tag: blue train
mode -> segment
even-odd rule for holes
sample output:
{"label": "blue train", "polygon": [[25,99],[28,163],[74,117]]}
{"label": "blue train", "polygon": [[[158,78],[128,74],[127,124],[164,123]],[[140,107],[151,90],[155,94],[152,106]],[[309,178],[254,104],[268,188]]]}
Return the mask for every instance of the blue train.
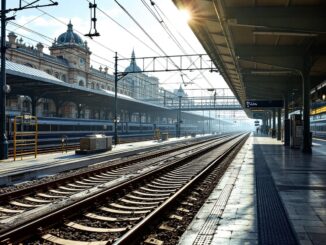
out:
{"label": "blue train", "polygon": [[[77,145],[82,137],[92,134],[104,134],[112,137],[114,133],[114,124],[112,121],[91,119],[75,119],[48,117],[38,117],[38,142],[39,148],[44,148],[52,146],[60,146],[62,138],[66,139],[69,145]],[[154,132],[157,128],[162,132],[168,133],[171,136],[175,136],[176,132],[176,124],[154,124],[146,123],[124,122],[119,122],[117,126],[119,138],[122,141],[129,141],[136,138],[143,139],[147,138],[151,140],[154,136]],[[10,150],[13,146],[14,120],[14,116],[9,116],[7,121],[9,148]],[[181,135],[188,135],[199,132],[199,128],[197,125],[183,124],[181,126]],[[24,131],[30,131],[29,127],[25,125]]]}

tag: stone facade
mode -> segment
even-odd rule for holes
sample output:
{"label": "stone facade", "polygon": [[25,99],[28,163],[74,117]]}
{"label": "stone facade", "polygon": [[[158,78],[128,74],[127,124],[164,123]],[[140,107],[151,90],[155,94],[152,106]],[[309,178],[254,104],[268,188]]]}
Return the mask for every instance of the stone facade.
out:
{"label": "stone facade", "polygon": [[125,89],[130,89],[130,96],[136,99],[146,101],[150,101],[157,104],[160,98],[159,89],[159,79],[155,77],[149,76],[144,73],[131,73],[141,71],[136,62],[135,53],[133,50],[132,52],[130,64],[124,71],[127,75],[122,79],[121,83],[125,85]]}
{"label": "stone facade", "polygon": [[[38,43],[35,47],[26,45],[22,38],[18,38],[12,31],[8,36],[6,59],[10,61],[44,71],[49,74],[65,82],[87,88],[97,90],[103,89],[114,92],[114,76],[108,73],[114,73],[106,67],[93,68],[90,63],[91,52],[86,41],[83,41],[78,34],[74,33],[73,26],[70,22],[67,27],[67,31],[58,36],[49,48],[50,54],[44,53],[44,44]],[[25,95],[21,95],[16,98],[8,98],[7,103],[8,110],[15,114],[28,113],[33,113],[37,116],[75,118],[113,119],[112,113],[108,113],[102,112],[97,109],[82,106],[68,101],[63,104],[59,105],[51,99],[39,98],[36,104],[36,111],[32,112],[32,99]],[[177,99],[176,94],[165,90],[159,87],[159,82],[158,78],[141,73],[132,73],[132,71],[139,71],[140,69],[137,65],[134,51],[132,51],[130,64],[125,70],[127,75],[119,81],[118,93],[132,97],[136,99],[158,104],[163,105],[167,98],[170,100]],[[163,118],[159,119],[137,112],[122,111],[117,113],[122,121],[144,122],[159,121],[166,123],[171,123],[175,120],[171,118]]]}

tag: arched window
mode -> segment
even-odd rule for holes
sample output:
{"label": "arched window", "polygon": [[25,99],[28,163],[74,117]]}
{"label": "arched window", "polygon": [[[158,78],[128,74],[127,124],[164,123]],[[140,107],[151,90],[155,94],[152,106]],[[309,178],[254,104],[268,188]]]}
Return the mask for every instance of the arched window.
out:
{"label": "arched window", "polygon": [[55,71],[54,76],[59,79],[59,74],[60,73],[56,72]]}
{"label": "arched window", "polygon": [[49,69],[47,69],[46,72],[47,73],[51,75],[52,75],[52,71]]}
{"label": "arched window", "polygon": [[101,85],[101,88],[104,89],[104,85]]}
{"label": "arched window", "polygon": [[84,86],[84,81],[82,80],[79,81],[79,86]]}
{"label": "arched window", "polygon": [[23,112],[29,112],[30,110],[30,102],[29,101],[25,99],[23,102]]}
{"label": "arched window", "polygon": [[34,68],[33,67],[33,65],[29,63],[25,63],[24,65],[30,67]]}
{"label": "arched window", "polygon": [[66,75],[64,74],[62,74],[61,79],[62,81],[66,82]]}
{"label": "arched window", "polygon": [[99,84],[96,84],[96,89],[100,90],[98,89],[100,88]]}
{"label": "arched window", "polygon": [[95,85],[94,81],[91,85],[91,88],[94,89],[95,89]]}

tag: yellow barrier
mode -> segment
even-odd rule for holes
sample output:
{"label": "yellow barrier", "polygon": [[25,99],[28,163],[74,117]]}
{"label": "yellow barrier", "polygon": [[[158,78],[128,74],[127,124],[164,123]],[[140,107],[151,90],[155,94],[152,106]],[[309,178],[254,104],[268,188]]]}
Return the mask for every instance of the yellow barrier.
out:
{"label": "yellow barrier", "polygon": [[155,129],[154,134],[154,140],[160,140],[160,129]]}
{"label": "yellow barrier", "polygon": [[14,135],[13,139],[14,147],[14,160],[16,160],[17,156],[21,156],[21,160],[23,155],[29,155],[31,154],[31,150],[32,148],[35,158],[37,157],[38,139],[38,128],[37,117],[29,115],[23,115],[21,116],[16,116],[14,120]]}

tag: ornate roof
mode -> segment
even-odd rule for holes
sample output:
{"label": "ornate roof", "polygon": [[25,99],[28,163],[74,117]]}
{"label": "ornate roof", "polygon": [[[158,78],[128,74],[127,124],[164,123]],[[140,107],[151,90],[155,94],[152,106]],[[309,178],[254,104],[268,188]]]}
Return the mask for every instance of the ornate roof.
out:
{"label": "ornate roof", "polygon": [[83,41],[79,35],[73,32],[73,26],[70,21],[68,25],[67,24],[68,28],[67,31],[61,34],[57,39],[57,43],[58,45],[67,44],[76,44],[82,46],[84,46],[84,42]]}
{"label": "ornate roof", "polygon": [[140,72],[141,70],[137,64],[136,65],[135,54],[134,49],[132,52],[130,65],[125,69],[125,72]]}

